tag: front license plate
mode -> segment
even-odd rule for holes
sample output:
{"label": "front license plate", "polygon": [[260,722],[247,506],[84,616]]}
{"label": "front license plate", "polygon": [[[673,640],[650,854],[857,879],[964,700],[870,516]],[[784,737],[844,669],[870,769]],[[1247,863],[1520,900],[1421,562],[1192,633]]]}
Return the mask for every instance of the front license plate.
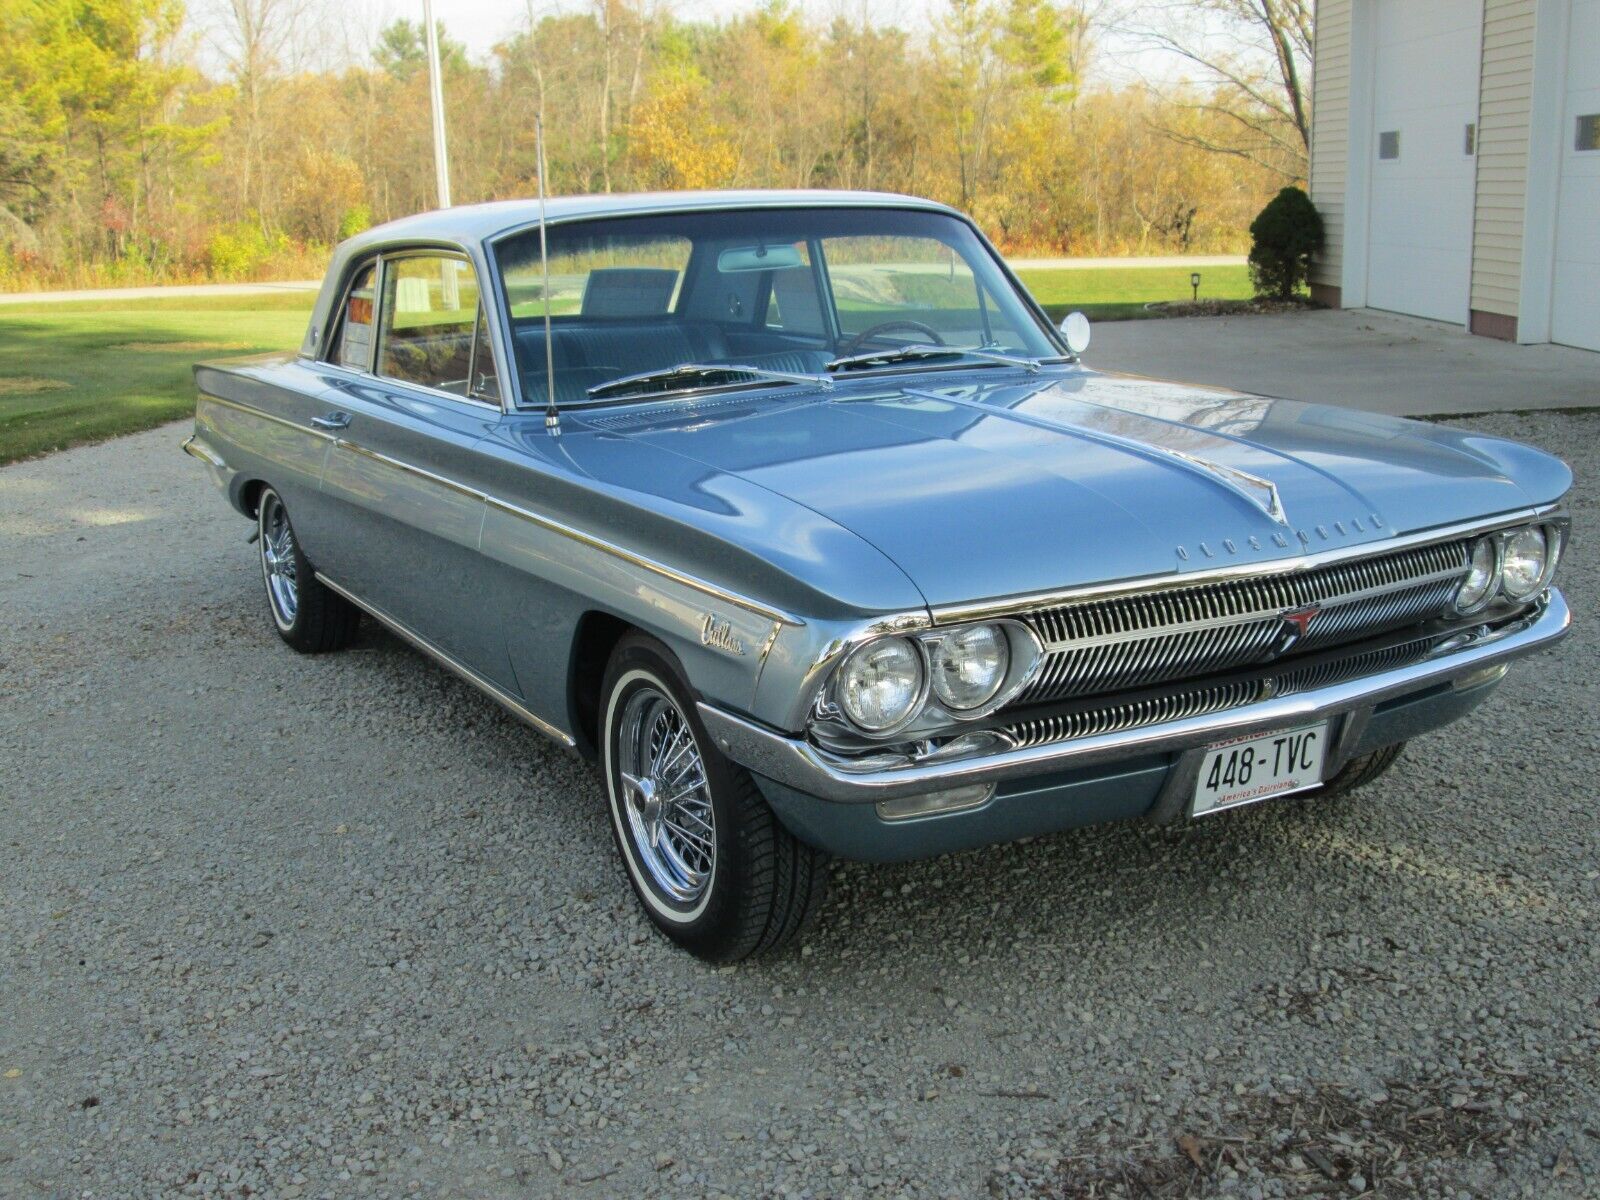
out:
{"label": "front license plate", "polygon": [[1203,758],[1190,815],[1196,816],[1314,787],[1321,783],[1328,731],[1327,722],[1258,736],[1244,737],[1209,748]]}

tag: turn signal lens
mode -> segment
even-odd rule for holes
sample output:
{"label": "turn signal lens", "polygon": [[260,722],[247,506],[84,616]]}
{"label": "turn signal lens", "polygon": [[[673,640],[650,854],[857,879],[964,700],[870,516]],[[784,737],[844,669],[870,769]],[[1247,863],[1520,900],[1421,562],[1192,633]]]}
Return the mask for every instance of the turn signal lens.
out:
{"label": "turn signal lens", "polygon": [[840,669],[836,693],[839,704],[851,722],[867,732],[883,732],[901,724],[912,715],[923,694],[922,656],[910,642],[902,638],[890,637],[866,643],[851,653]]}
{"label": "turn signal lens", "polygon": [[1537,527],[1528,527],[1511,534],[1505,541],[1502,556],[1502,586],[1506,597],[1516,601],[1527,600],[1537,593],[1544,581],[1548,557],[1548,545],[1544,531]]}
{"label": "turn signal lens", "polygon": [[1469,573],[1456,595],[1455,606],[1457,611],[1464,614],[1473,612],[1485,606],[1492,597],[1498,583],[1498,565],[1499,559],[1493,538],[1485,537],[1474,542],[1471,548]]}
{"label": "turn signal lens", "polygon": [[993,697],[1005,680],[1010,660],[1009,648],[1005,632],[996,625],[974,625],[938,638],[929,645],[932,688],[941,702],[952,710],[963,711],[979,707]]}

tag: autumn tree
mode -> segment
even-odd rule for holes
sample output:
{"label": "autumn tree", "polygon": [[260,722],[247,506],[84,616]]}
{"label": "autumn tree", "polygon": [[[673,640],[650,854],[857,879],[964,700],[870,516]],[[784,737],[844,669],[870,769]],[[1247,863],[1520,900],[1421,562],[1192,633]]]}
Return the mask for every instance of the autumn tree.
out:
{"label": "autumn tree", "polygon": [[1204,109],[1221,119],[1215,132],[1194,141],[1194,135],[1174,129],[1168,133],[1211,153],[1244,159],[1292,180],[1306,178],[1311,133],[1310,84],[1315,0],[1192,0],[1187,5],[1135,6],[1125,28],[1150,46],[1167,52],[1194,72],[1205,94]]}

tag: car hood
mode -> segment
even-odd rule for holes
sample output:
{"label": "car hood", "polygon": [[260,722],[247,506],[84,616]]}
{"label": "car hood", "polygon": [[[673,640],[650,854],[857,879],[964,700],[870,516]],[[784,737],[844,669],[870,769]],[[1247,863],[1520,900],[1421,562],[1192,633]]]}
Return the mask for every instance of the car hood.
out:
{"label": "car hood", "polygon": [[1119,580],[1255,563],[1386,540],[1398,534],[1526,508],[1561,496],[1571,479],[1560,461],[1515,443],[1358,411],[1074,369],[1024,379],[978,380],[975,374],[897,377],[892,387],[854,380],[825,395],[783,400],[746,393],[684,407],[657,406],[599,421],[610,434],[641,439],[796,502],[859,536],[897,564],[935,607]]}

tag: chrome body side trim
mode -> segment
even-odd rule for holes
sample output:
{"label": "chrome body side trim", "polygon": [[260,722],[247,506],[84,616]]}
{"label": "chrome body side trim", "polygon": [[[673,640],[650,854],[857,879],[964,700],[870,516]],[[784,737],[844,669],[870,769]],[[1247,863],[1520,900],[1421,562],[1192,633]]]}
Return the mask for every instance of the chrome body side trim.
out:
{"label": "chrome body side trim", "polygon": [[321,572],[316,572],[317,580],[374,618],[429,657],[500,704],[532,727],[570,749],[576,747],[576,741],[571,735],[533,713],[514,697],[444,651],[402,622],[333,581]]}
{"label": "chrome body side trim", "polygon": [[587,546],[610,554],[632,564],[709,596],[786,625],[801,627],[806,623],[798,617],[674,568],[551,518],[491,495],[485,495],[484,499],[492,507],[521,518]]}
{"label": "chrome body side trim", "polygon": [[340,437],[335,440],[335,448],[345,450],[436,484],[448,490],[475,500],[485,500],[485,495],[481,491],[428,470],[370,449],[349,439]]}
{"label": "chrome body side trim", "polygon": [[1455,680],[1489,666],[1523,657],[1557,643],[1570,629],[1571,613],[1560,591],[1552,588],[1542,604],[1521,621],[1471,637],[1462,635],[1422,661],[1337,684],[1160,724],[958,759],[870,770],[830,755],[808,742],[770,729],[704,702],[698,706],[702,721],[720,749],[753,772],[820,799],[850,803],[866,803],[977,784],[992,783],[1140,756],[1187,750],[1244,733],[1283,727],[1352,711]]}
{"label": "chrome body side trim", "polygon": [[679,570],[582,530],[426,469],[367,448],[356,442],[232,401],[202,394],[201,401],[216,403],[334,443],[336,449],[343,449],[427,480],[457,493],[483,502],[585,545],[609,554],[713,598],[786,625],[801,627],[806,623],[797,616]]}
{"label": "chrome body side trim", "polygon": [[588,546],[610,554],[694,590],[780,623],[798,626],[805,624],[799,618],[670,567],[583,531],[439,474],[367,448],[347,439],[341,438],[336,440],[336,446],[422,478],[462,495],[484,502],[502,511],[526,520]]}
{"label": "chrome body side trim", "polygon": [[1427,530],[1293,558],[1259,563],[1243,563],[1209,570],[1158,575],[1032,594],[996,598],[931,608],[935,625],[1021,614],[1074,603],[1175,588],[1189,588],[1217,582],[1299,573],[1336,563],[1495,531],[1559,515],[1562,505],[1547,505]]}
{"label": "chrome body side trim", "polygon": [[308,424],[302,424],[255,407],[202,392],[199,396],[199,403],[204,404],[209,403],[232,409],[250,416],[286,427],[306,435],[332,442],[337,440],[334,434],[315,428]]}
{"label": "chrome body side trim", "polygon": [[187,454],[219,470],[226,469],[227,463],[205,444],[199,440],[198,435],[192,434],[181,442],[180,448]]}

